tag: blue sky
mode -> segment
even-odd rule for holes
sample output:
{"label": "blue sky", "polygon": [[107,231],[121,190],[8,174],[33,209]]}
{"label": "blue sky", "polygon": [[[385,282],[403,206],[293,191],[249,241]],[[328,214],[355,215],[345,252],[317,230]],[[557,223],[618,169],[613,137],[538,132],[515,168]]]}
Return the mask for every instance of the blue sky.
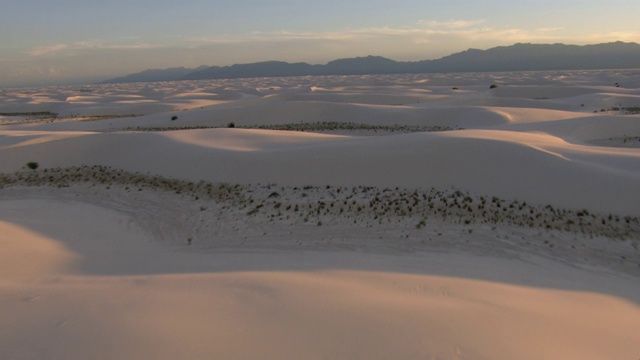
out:
{"label": "blue sky", "polygon": [[165,0],[0,0],[0,86],[89,82],[148,69],[183,66],[222,65],[268,60],[299,61],[322,63],[338,58],[370,55],[379,55],[398,60],[414,60],[433,59],[470,48],[484,49],[518,42],[584,44],[618,41],[640,42],[640,27],[637,17],[640,12],[640,0],[569,0],[473,1],[451,0],[426,1],[400,0],[392,1],[370,0],[365,1],[221,0],[216,1],[192,0],[171,1]]}

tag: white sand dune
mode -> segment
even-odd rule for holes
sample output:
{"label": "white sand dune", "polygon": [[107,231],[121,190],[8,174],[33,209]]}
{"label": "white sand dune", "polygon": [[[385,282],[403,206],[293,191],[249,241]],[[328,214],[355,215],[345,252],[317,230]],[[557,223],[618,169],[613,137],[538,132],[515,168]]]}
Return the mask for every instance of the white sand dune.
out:
{"label": "white sand dune", "polygon": [[[636,134],[640,131],[640,122],[638,122],[636,116],[614,115],[597,115],[595,114],[571,119],[559,120],[551,120],[540,123],[530,122],[509,126],[509,130],[530,133],[545,133],[559,137],[569,142],[579,144],[588,144],[596,140],[612,140],[607,143],[601,144],[610,147],[621,147],[626,145],[620,141],[616,142],[614,140]],[[636,143],[629,143],[628,146],[631,147]]]}
{"label": "white sand dune", "polygon": [[[269,182],[287,185],[361,185],[385,187],[398,186],[421,189],[454,187],[476,193],[528,201],[542,205],[551,204],[574,209],[585,208],[605,212],[640,215],[637,199],[633,195],[640,179],[640,155],[637,149],[608,148],[573,145],[553,136],[520,132],[469,130],[435,133],[406,134],[380,137],[350,137],[261,130],[229,129],[208,129],[153,133],[65,133],[53,136],[46,133],[1,134],[11,145],[2,148],[7,160],[3,164],[2,172],[11,172],[19,169],[27,162],[37,159],[43,166],[58,167],[88,164],[106,165],[129,170],[199,181],[242,183]],[[25,137],[25,141],[17,143],[16,134]]]}
{"label": "white sand dune", "polygon": [[2,200],[1,216],[2,268],[0,283],[3,318],[0,334],[0,354],[4,358],[80,358],[167,359],[183,356],[206,358],[212,354],[230,359],[335,358],[415,358],[510,359],[569,358],[592,359],[635,356],[640,320],[640,295],[633,279],[614,277],[535,257],[526,259],[486,258],[455,253],[419,253],[396,255],[365,253],[297,251],[292,253],[189,253],[168,251],[135,226],[127,215],[93,205],[50,199]]}
{"label": "white sand dune", "polygon": [[[336,122],[377,125],[437,126],[455,128],[472,128],[492,126],[508,123],[509,119],[505,113],[481,107],[447,106],[432,108],[424,108],[412,106],[398,106],[297,101],[291,102],[279,102],[273,101],[257,103],[251,101],[247,103],[229,104],[210,108],[170,113],[160,113],[130,118],[111,119],[107,122],[94,122],[87,124],[57,120],[47,123],[34,123],[26,125],[12,125],[11,128],[20,129],[55,131],[81,130],[108,131],[126,129],[163,127],[176,128],[201,126],[218,127],[226,127],[230,122],[238,126],[251,126],[327,122]],[[178,118],[174,121],[170,120],[174,116]]]}
{"label": "white sand dune", "polygon": [[545,123],[551,121],[555,121],[557,122],[570,119],[581,118],[585,118],[593,115],[590,114],[586,115],[570,111],[564,111],[545,109],[532,108],[496,107],[491,107],[487,109],[504,117],[507,121],[509,125],[533,123]]}
{"label": "white sand dune", "polygon": [[560,86],[556,85],[548,86],[542,86],[538,85],[530,86],[524,86],[515,87],[505,86],[495,88],[494,95],[498,97],[536,99],[548,99],[567,98],[581,95],[599,93],[608,90],[607,88],[572,86]]}
{"label": "white sand dune", "polygon": [[[0,137],[0,359],[172,359],[176,358],[275,359],[635,359],[640,341],[640,243],[637,224],[640,213],[640,115],[628,110],[640,105],[640,77],[636,71],[599,71],[278,78],[1,90],[0,109],[1,116]],[[407,207],[425,206],[430,189],[469,194],[471,221],[451,215],[431,218],[403,213]],[[358,130],[318,128],[316,132],[255,129],[259,126],[314,124],[326,122],[363,125]],[[525,223],[490,223],[485,220],[507,210],[508,204],[525,212]],[[181,187],[154,187],[144,182],[159,178],[184,180]],[[573,223],[546,229],[541,222],[558,213]],[[378,216],[372,209],[379,195],[396,209]],[[220,197],[207,197],[188,189],[207,183]],[[137,114],[137,116],[78,121],[77,116]],[[484,216],[478,199],[502,198]],[[38,118],[38,111],[58,112],[59,118]],[[111,166],[112,172],[103,173],[93,165]],[[38,170],[24,169],[33,160],[39,164]],[[120,171],[143,174],[120,178]],[[32,176],[47,185],[33,186]],[[85,170],[89,183],[77,178]],[[54,169],[87,166],[72,171]]]}

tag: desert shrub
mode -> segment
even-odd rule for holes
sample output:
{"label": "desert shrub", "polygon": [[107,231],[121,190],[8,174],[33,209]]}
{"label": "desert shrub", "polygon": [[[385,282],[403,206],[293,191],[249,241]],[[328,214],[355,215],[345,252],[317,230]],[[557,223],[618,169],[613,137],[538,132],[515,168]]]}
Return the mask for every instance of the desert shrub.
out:
{"label": "desert shrub", "polygon": [[628,107],[622,109],[628,114],[640,114],[640,107],[636,107],[638,106],[634,107]]}
{"label": "desert shrub", "polygon": [[231,122],[227,124],[227,127],[230,128],[235,128],[235,126],[234,122]]}
{"label": "desert shrub", "polygon": [[30,169],[35,170],[39,167],[39,164],[36,162],[28,162],[26,165],[26,167]]}
{"label": "desert shrub", "polygon": [[491,84],[490,87],[490,89],[493,89],[498,87],[498,85],[494,83],[495,84]]}
{"label": "desert shrub", "polygon": [[178,119],[179,118],[175,115],[171,117],[171,120],[174,121]]}

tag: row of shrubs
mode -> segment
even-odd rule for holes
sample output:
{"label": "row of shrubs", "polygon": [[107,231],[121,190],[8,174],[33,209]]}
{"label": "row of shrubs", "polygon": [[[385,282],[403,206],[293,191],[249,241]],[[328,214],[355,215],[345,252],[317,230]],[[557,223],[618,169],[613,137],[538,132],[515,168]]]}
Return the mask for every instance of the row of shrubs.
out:
{"label": "row of shrubs", "polygon": [[297,131],[362,131],[401,132],[405,133],[410,132],[430,132],[459,130],[459,128],[454,128],[443,126],[397,125],[375,125],[346,122],[311,122],[307,123],[296,123],[282,124],[251,126],[246,128],[253,128],[274,130]]}
{"label": "row of shrubs", "polygon": [[458,130],[463,129],[458,127],[436,126],[404,125],[373,125],[348,122],[318,122],[258,125],[240,125],[230,122],[225,126],[213,125],[209,125],[170,127],[130,127],[122,129],[124,131],[150,131],[154,132],[163,131],[204,129],[227,128],[257,129],[268,130],[311,132],[352,131],[391,132],[405,133],[422,132],[434,132]]}
{"label": "row of shrubs", "polygon": [[574,232],[620,239],[635,239],[636,248],[640,237],[640,218],[613,214],[598,214],[586,209],[574,210],[557,208],[551,205],[538,206],[515,200],[508,201],[497,197],[479,196],[455,190],[384,188],[357,186],[352,187],[332,186],[277,187],[273,185],[257,185],[251,186],[200,181],[194,182],[125,171],[104,166],[88,166],[40,169],[33,165],[33,171],[22,171],[11,174],[0,174],[0,188],[18,185],[66,187],[78,183],[87,183],[104,186],[106,191],[115,184],[131,191],[147,189],[170,192],[202,201],[212,201],[227,208],[245,212],[246,216],[260,217],[265,221],[274,221],[297,218],[305,222],[327,223],[332,219],[348,217],[382,223],[392,218],[401,218],[411,220],[417,228],[424,226],[426,220],[440,220],[448,223],[505,225]]}

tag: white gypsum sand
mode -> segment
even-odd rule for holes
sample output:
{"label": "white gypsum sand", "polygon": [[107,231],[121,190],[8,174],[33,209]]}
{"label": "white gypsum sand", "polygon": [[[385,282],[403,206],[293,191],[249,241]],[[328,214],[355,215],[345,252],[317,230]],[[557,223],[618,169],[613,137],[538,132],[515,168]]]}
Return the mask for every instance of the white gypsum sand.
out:
{"label": "white gypsum sand", "polygon": [[[19,359],[171,359],[176,358],[279,359],[317,358],[568,359],[637,358],[640,320],[640,201],[640,114],[640,74],[636,71],[557,72],[278,78],[5,90],[0,93],[0,139],[0,357]],[[24,167],[29,161],[39,163],[35,171]]]}

